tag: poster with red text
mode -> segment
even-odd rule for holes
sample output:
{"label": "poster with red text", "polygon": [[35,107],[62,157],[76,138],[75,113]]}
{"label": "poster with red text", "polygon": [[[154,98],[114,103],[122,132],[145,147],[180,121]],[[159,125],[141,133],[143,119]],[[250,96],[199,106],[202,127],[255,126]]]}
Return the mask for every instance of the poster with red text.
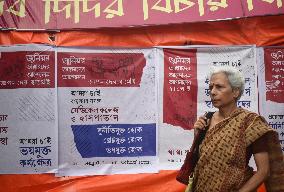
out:
{"label": "poster with red text", "polygon": [[209,94],[209,80],[207,77],[211,66],[232,66],[243,72],[245,79],[245,89],[243,95],[237,103],[239,107],[245,108],[252,111],[258,112],[258,102],[256,74],[255,46],[250,46],[223,47],[221,46],[198,47],[190,46],[188,47],[169,47],[159,50],[159,108],[159,151],[160,169],[178,169],[182,164],[186,154],[191,146],[193,139],[193,133],[192,126],[198,117],[209,111],[216,111],[212,104]]}
{"label": "poster with red text", "polygon": [[57,172],[58,162],[58,155],[57,108],[57,98],[55,86],[55,51],[51,46],[35,45],[18,45],[20,46],[0,47],[0,133],[0,174],[7,174],[52,173]]}
{"label": "poster with red text", "polygon": [[91,175],[137,173],[152,173],[158,171],[157,166],[158,162],[157,153],[157,107],[156,78],[155,49],[105,49],[59,48],[57,54],[57,60],[58,64],[57,73],[58,77],[59,119],[59,176],[72,175]]}
{"label": "poster with red text", "polygon": [[271,127],[278,132],[280,141],[282,148],[283,154],[284,152],[284,92],[284,47],[267,47],[265,48],[258,48],[258,67],[259,65],[258,72],[259,76],[258,80],[259,88],[259,99],[260,107],[259,109],[260,113],[266,120]]}

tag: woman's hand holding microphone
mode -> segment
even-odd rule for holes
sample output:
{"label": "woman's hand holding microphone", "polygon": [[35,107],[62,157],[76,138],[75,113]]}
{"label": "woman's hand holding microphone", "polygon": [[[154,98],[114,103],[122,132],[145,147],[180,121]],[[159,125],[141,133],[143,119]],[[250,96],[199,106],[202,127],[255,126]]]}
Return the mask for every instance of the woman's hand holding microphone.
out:
{"label": "woman's hand holding microphone", "polygon": [[200,116],[194,124],[193,126],[194,132],[195,137],[197,133],[201,130],[205,130],[205,129],[208,125],[209,121],[206,117],[206,113],[207,114],[206,112],[203,116]]}

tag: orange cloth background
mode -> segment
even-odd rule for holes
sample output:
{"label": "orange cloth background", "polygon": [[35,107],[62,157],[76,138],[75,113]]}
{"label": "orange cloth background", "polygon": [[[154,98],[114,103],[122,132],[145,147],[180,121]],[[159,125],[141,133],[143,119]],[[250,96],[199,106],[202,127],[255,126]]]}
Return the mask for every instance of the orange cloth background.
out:
{"label": "orange cloth background", "polygon": [[[26,44],[29,43],[39,43],[50,44],[58,46],[76,46],[121,47],[144,47],[178,45],[233,45],[256,44],[257,46],[284,45],[284,15],[280,15],[278,16],[267,16],[246,18],[222,21],[205,22],[157,26],[121,28],[84,30],[53,32],[24,32],[14,31],[0,32],[0,45]],[[55,37],[55,41],[50,40],[50,38]]]}
{"label": "orange cloth background", "polygon": [[[232,20],[170,25],[127,28],[101,29],[53,32],[39,32],[7,31],[0,32],[0,45],[26,44],[33,43],[48,44],[58,46],[85,46],[108,47],[147,47],[158,46],[181,45],[236,45],[255,44],[258,46],[284,46],[284,15],[236,19]],[[112,191],[125,192],[184,192],[185,186],[177,182],[175,178],[177,171],[161,171],[156,174],[143,174],[123,175],[101,176],[71,177],[64,177],[56,178],[53,174],[25,175],[0,175],[0,191],[7,192],[41,192],[45,191],[52,192],[108,192]],[[265,192],[264,186],[261,186],[258,191]]]}

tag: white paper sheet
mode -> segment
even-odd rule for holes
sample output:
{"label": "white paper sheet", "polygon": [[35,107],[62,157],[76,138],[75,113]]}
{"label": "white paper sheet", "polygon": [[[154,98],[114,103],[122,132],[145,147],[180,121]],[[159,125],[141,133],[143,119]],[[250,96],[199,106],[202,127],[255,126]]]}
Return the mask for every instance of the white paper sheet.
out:
{"label": "white paper sheet", "polygon": [[21,45],[23,46],[0,47],[1,56],[0,61],[0,89],[0,128],[0,152],[1,156],[0,161],[0,174],[15,174],[38,173],[53,173],[57,171],[58,163],[57,112],[56,114],[57,98],[55,84],[55,53],[53,48],[49,46],[33,45]]}
{"label": "white paper sheet", "polygon": [[157,107],[156,80],[156,72],[153,49],[130,50],[108,49],[102,50],[72,49],[62,48],[58,50],[58,72],[59,86],[58,90],[59,102],[59,160],[60,164],[58,176],[67,175],[93,175],[127,173],[152,173],[158,171],[157,166],[158,162],[157,153],[157,133],[156,129]]}
{"label": "white paper sheet", "polygon": [[[174,116],[180,115],[180,110],[185,111],[189,111],[188,115],[193,117],[188,117],[184,116],[179,118],[181,121],[186,120],[184,121],[191,125],[187,128],[185,124],[177,125],[167,121],[165,124],[164,114],[168,109],[164,108],[165,98],[164,92],[166,82],[167,83],[171,84],[166,86],[172,86],[173,84],[164,81],[164,75],[175,76],[171,74],[160,74],[159,79],[159,151],[160,169],[179,169],[182,164],[186,154],[192,144],[193,138],[193,131],[191,130],[192,122],[196,120],[197,117],[202,115],[207,111],[215,111],[218,109],[214,109],[210,100],[208,89],[208,80],[206,80],[210,66],[217,65],[228,65],[233,66],[241,70],[244,74],[246,81],[244,94],[238,102],[238,106],[257,112],[258,108],[257,82],[256,77],[256,71],[255,46],[243,46],[222,47],[218,46],[206,47],[189,47],[186,48],[168,47],[167,54],[171,64],[165,67],[165,57],[162,49],[159,50],[159,64],[160,68],[159,71],[164,71],[166,67],[170,69],[178,69],[173,72],[179,75],[182,73],[184,77],[182,78],[177,78],[177,83],[186,84],[187,80],[191,82],[190,91],[186,91],[187,87],[183,88],[179,88],[184,95],[178,99],[171,99],[172,105],[177,105],[176,114]],[[184,100],[189,97],[195,98],[197,99],[192,102]],[[197,93],[197,97],[192,96]],[[194,55],[194,50],[196,51],[196,55]],[[190,61],[188,64],[186,59]],[[186,71],[190,69],[191,72]],[[182,103],[178,105],[175,103]]]}

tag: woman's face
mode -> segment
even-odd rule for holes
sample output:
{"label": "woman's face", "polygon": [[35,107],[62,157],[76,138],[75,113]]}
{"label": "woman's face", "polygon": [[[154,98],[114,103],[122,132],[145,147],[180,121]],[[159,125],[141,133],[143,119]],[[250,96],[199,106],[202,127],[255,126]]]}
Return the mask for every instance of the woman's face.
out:
{"label": "woman's face", "polygon": [[239,94],[239,90],[237,89],[235,89],[233,90],[226,75],[224,73],[220,72],[221,73],[217,73],[211,76],[209,87],[211,100],[214,107],[219,108],[219,109],[227,106],[236,105],[236,98],[237,98]]}

